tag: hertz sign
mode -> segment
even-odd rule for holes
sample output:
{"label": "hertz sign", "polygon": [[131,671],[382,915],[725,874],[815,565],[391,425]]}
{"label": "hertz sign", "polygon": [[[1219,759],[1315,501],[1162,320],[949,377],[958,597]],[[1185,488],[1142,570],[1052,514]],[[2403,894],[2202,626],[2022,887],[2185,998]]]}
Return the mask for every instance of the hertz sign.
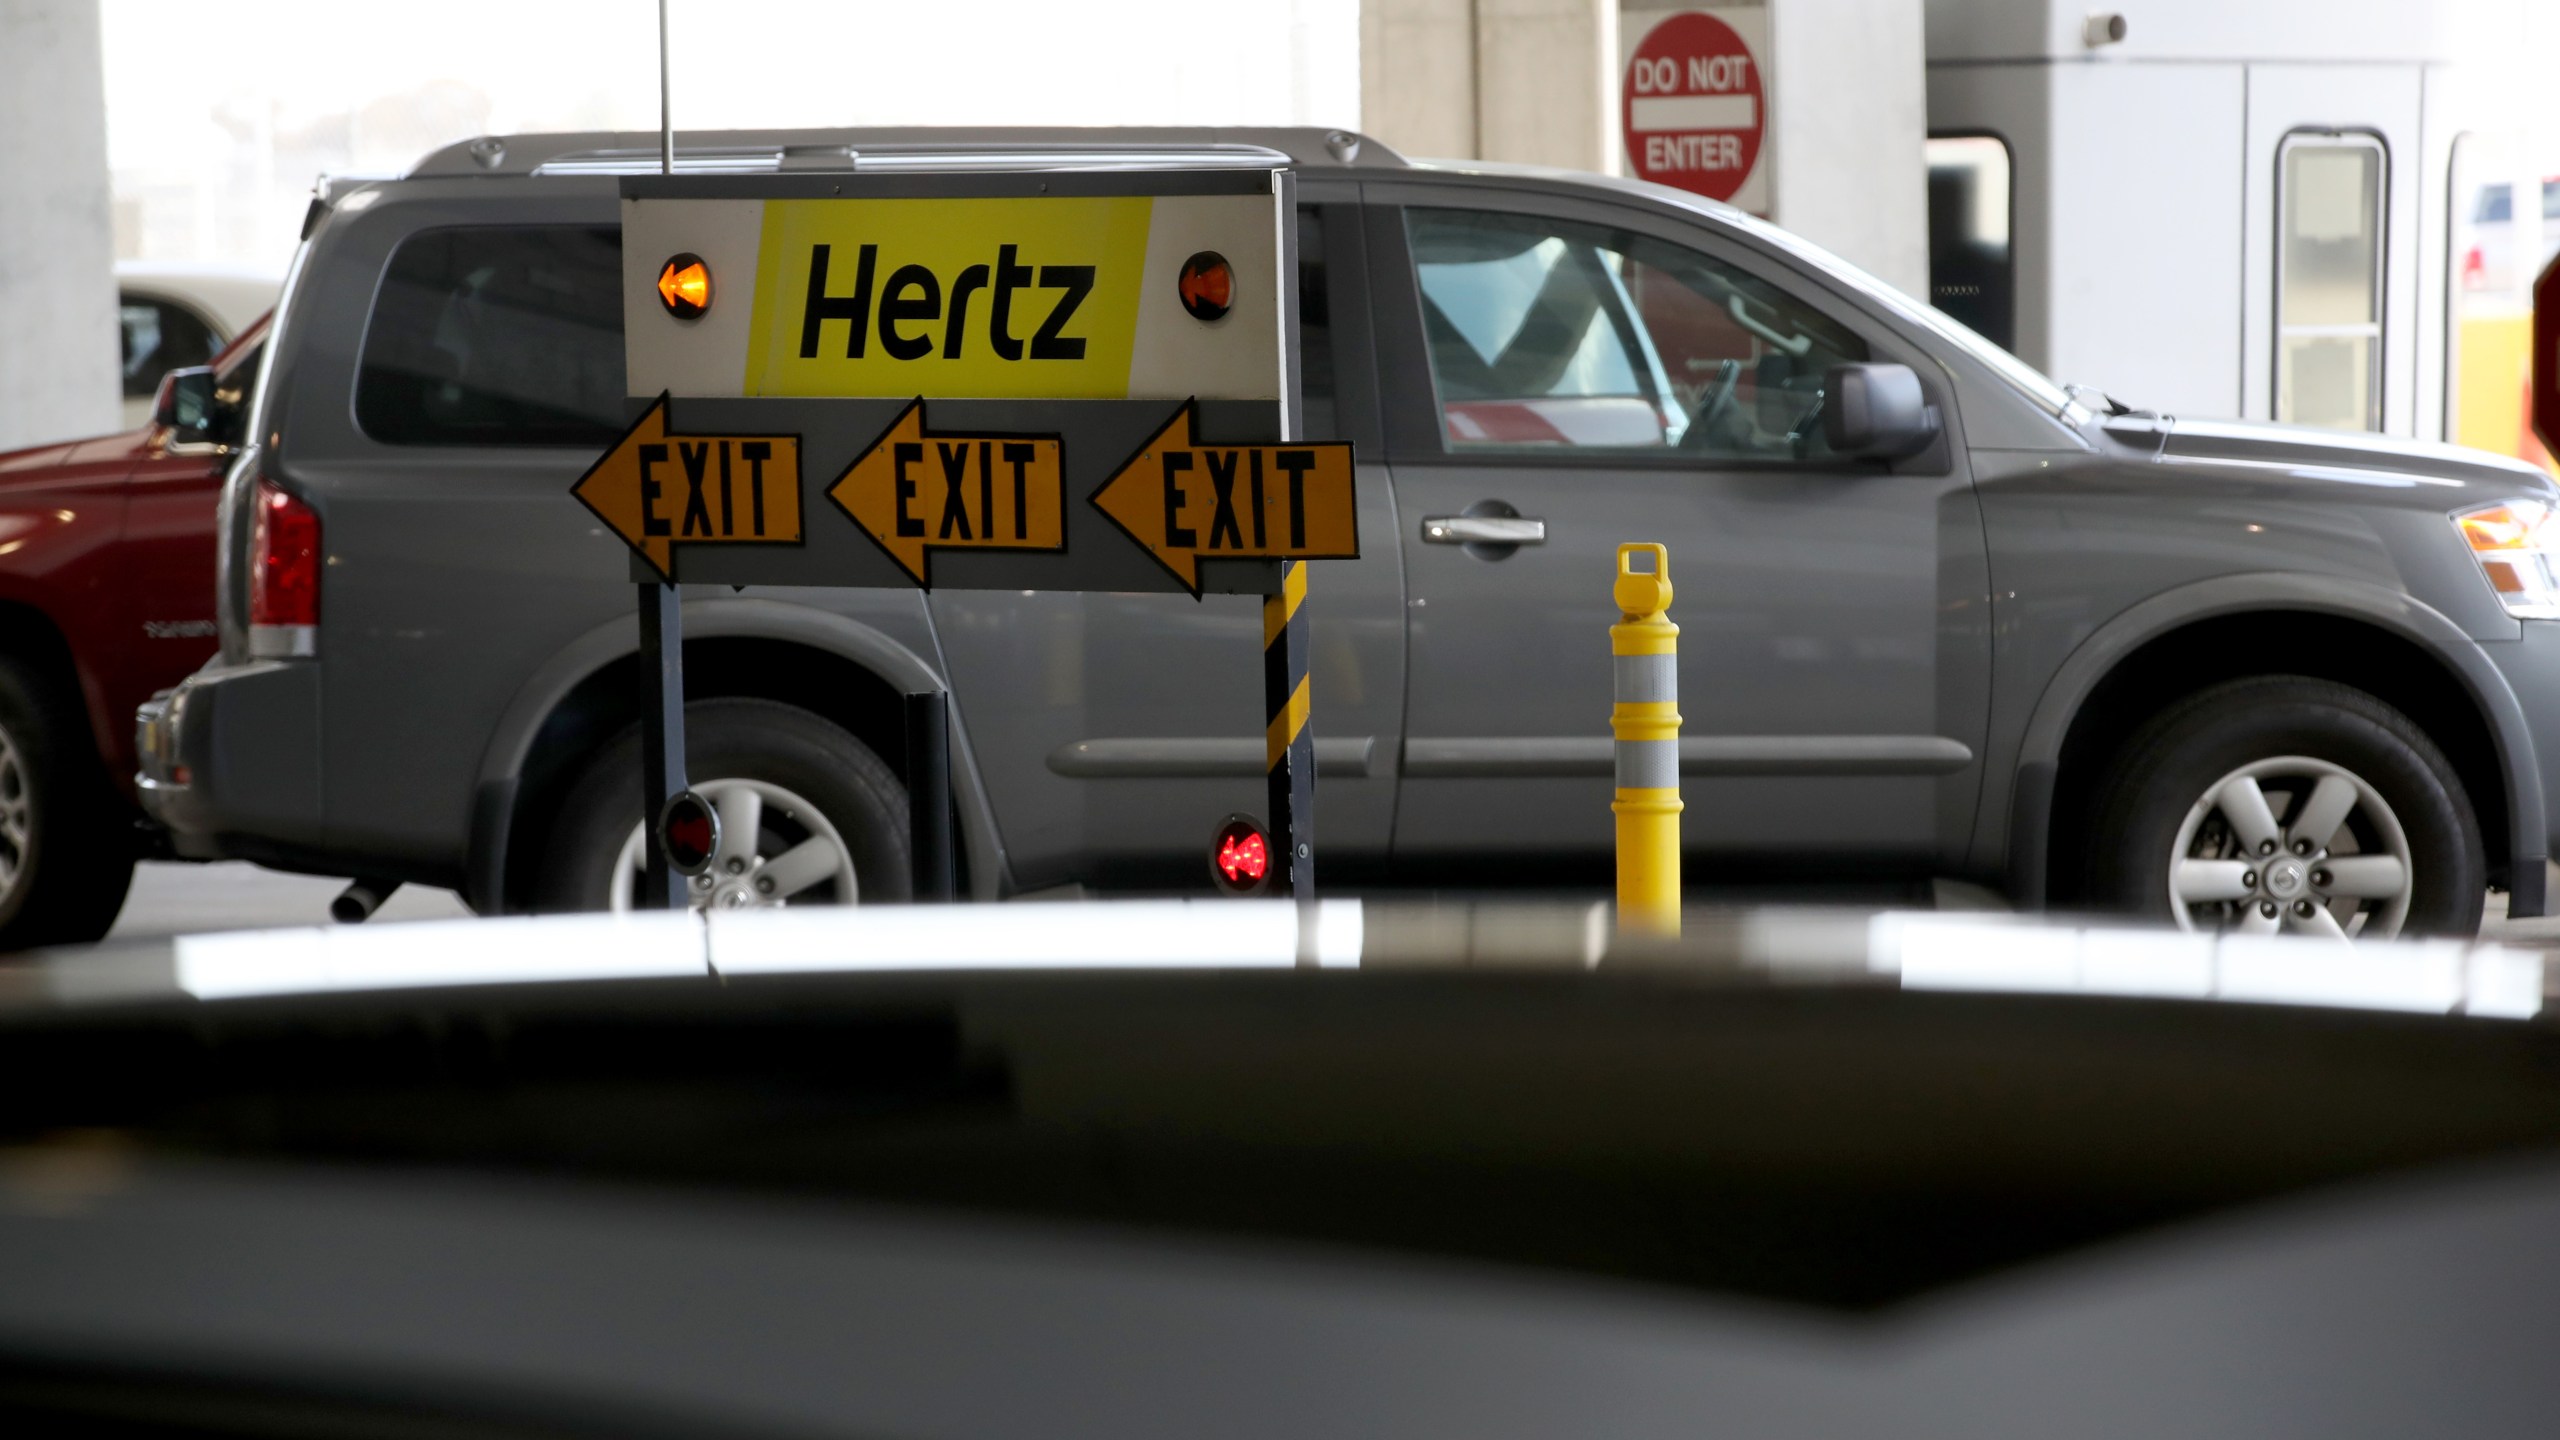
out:
{"label": "hertz sign", "polygon": [[[1064,195],[625,200],[626,340],[633,396],[806,398],[1280,401],[1286,380],[1279,307],[1284,289],[1273,200],[1267,195]],[[661,304],[655,288],[662,259],[680,252],[706,265],[719,298],[700,318],[676,318]],[[1205,252],[1222,258],[1236,304],[1213,312],[1201,309],[1188,263]]]}
{"label": "hertz sign", "polygon": [[[1299,434],[1295,175],[1282,164],[984,171],[863,163],[795,173],[772,174],[631,176],[621,182],[624,352],[632,428],[582,475],[574,495],[630,550],[640,591],[643,670],[657,677],[656,740],[643,751],[651,795],[682,790],[682,611],[674,587],[689,584],[1260,594],[1267,832],[1244,820],[1221,834],[1215,863],[1224,889],[1311,892],[1312,749],[1307,560],[1358,556],[1357,472],[1350,446]],[[692,854],[700,835],[652,832],[662,855]]]}
{"label": "hertz sign", "polygon": [[1275,593],[1285,561],[1358,555],[1351,448],[1295,436],[1294,208],[1284,171],[1234,171],[631,177],[623,183],[624,341],[635,428],[579,482],[578,497],[643,559],[650,578],[696,583],[956,586],[966,588]]}
{"label": "hertz sign", "polygon": [[1140,327],[1141,281],[1153,201],[1141,197],[770,203],[758,272],[779,282],[757,294],[744,380],[746,393],[774,395],[894,394],[986,397],[1125,398]]}

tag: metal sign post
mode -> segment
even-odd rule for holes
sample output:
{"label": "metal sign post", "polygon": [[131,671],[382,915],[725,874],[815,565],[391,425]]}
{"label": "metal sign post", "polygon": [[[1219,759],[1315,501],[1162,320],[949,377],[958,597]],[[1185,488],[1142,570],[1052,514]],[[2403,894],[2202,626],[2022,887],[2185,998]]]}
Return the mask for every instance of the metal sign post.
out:
{"label": "metal sign post", "polygon": [[[634,892],[634,908],[685,908],[688,903],[688,881],[670,865],[659,819],[671,799],[688,788],[685,766],[684,699],[680,595],[670,576],[662,575],[636,583],[642,677],[642,806],[644,850],[642,882]],[[672,174],[673,154],[670,101],[667,0],[659,0],[662,174]]]}
{"label": "metal sign post", "polygon": [[[1305,561],[1358,556],[1351,446],[1298,441],[1293,177],[1283,169],[632,176],[623,182],[626,358],[635,424],[575,485],[574,494],[630,548],[643,599],[643,652],[652,679],[648,812],[683,785],[679,583],[1245,594],[1264,596],[1264,701],[1273,890],[1313,895],[1313,755]],[[950,817],[942,807],[915,817],[919,896],[943,889]],[[910,775],[911,801],[934,808],[932,774]]]}
{"label": "metal sign post", "polygon": [[947,902],[956,898],[956,867],[953,841],[949,757],[949,717],[946,693],[938,691],[910,693],[903,697],[913,899],[920,902]]}
{"label": "metal sign post", "polygon": [[688,903],[686,879],[669,864],[658,820],[669,800],[688,788],[685,764],[684,698],[680,601],[676,584],[650,580],[637,586],[644,693],[642,712],[642,808],[644,840],[643,882],[634,895],[634,908],[684,908]]}
{"label": "metal sign post", "polygon": [[1263,602],[1264,659],[1263,684],[1266,717],[1266,789],[1275,854],[1269,887],[1276,894],[1314,895],[1313,848],[1314,759],[1306,613],[1306,572],[1304,562],[1284,562],[1282,590]]}

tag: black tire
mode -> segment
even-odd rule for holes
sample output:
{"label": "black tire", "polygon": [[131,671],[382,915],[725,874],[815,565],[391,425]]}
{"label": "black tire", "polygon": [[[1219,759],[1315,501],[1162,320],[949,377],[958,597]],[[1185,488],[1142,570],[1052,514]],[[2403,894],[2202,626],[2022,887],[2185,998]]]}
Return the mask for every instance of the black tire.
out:
{"label": "black tire", "polygon": [[2147,723],[2117,753],[2092,807],[2084,893],[2101,908],[2146,918],[2172,920],[2168,878],[2179,831],[2192,807],[2224,777],[2246,765],[2282,756],[2303,756],[2341,767],[2370,784],[2395,815],[2410,847],[2411,895],[2401,934],[2469,937],[2479,931],[2486,886],[2486,857],[2476,813],[2445,754],[2407,716],[2369,694],[2337,683],[2297,676],[2271,676],[2219,684],[2181,700]]}
{"label": "black tire", "polygon": [[[756,699],[721,699],[688,703],[685,722],[688,777],[697,789],[725,780],[751,780],[782,788],[814,804],[841,837],[853,860],[860,902],[903,901],[911,897],[906,791],[892,771],[861,741],[814,713],[789,705]],[[640,818],[640,731],[635,724],[593,754],[559,810],[533,897],[535,910],[550,914],[609,909],[615,864]]]}
{"label": "black tire", "polygon": [[0,822],[0,872],[0,951],[96,941],[113,926],[129,888],[138,852],[132,807],[113,787],[97,755],[76,692],[16,659],[0,659],[0,811],[23,814],[23,835]]}

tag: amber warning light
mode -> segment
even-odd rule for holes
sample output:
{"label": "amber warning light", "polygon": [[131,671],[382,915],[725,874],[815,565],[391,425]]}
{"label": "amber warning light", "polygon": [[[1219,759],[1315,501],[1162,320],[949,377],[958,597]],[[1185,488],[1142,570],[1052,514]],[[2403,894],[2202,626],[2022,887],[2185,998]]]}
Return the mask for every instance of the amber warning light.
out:
{"label": "amber warning light", "polygon": [[1235,286],[1233,272],[1228,262],[1216,252],[1203,251],[1194,254],[1184,263],[1177,280],[1178,294],[1186,311],[1197,320],[1211,324],[1224,317],[1233,305]]}
{"label": "amber warning light", "polygon": [[1213,878],[1220,889],[1231,894],[1251,894],[1262,888],[1270,870],[1271,854],[1267,837],[1257,822],[1241,815],[1231,817],[1221,825],[1213,842],[1211,857]]}
{"label": "amber warning light", "polygon": [[712,298],[711,277],[706,263],[698,256],[688,252],[676,255],[664,262],[658,275],[656,289],[665,307],[675,318],[686,320],[698,318],[707,312]]}

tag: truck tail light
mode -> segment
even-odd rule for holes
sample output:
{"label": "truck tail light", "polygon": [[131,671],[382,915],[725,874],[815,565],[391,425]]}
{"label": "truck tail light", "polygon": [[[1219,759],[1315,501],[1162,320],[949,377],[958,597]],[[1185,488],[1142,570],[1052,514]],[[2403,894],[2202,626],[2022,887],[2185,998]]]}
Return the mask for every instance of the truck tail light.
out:
{"label": "truck tail light", "polygon": [[320,516],[307,502],[262,477],[255,491],[249,594],[252,651],[264,657],[315,654],[322,558]]}

